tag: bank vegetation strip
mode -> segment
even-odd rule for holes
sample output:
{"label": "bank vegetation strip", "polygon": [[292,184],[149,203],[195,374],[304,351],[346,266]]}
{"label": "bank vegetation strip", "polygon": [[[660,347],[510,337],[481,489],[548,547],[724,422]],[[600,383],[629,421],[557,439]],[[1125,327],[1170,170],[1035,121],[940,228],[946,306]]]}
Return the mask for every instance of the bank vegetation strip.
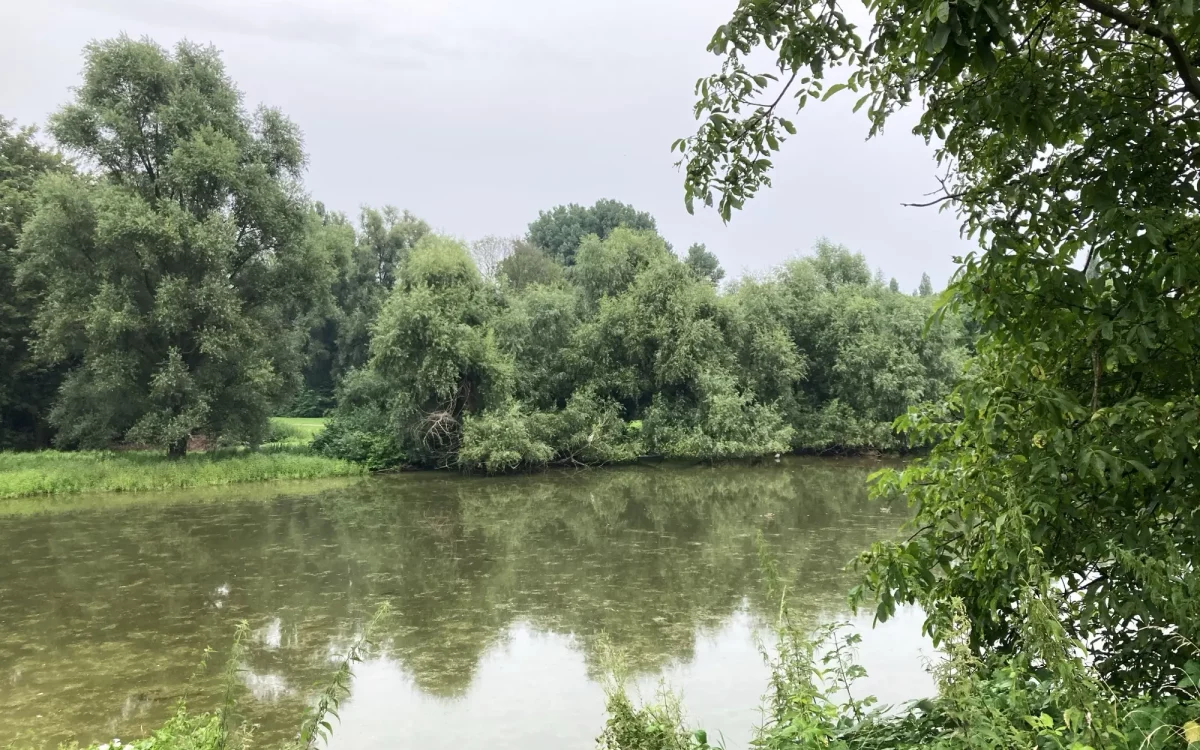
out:
{"label": "bank vegetation strip", "polygon": [[0,500],[81,492],[135,492],[208,487],[274,480],[302,480],[363,474],[365,469],[350,462],[314,455],[305,446],[273,445],[254,451],[236,448],[191,453],[182,459],[169,459],[161,453],[140,451],[12,452],[0,453]]}

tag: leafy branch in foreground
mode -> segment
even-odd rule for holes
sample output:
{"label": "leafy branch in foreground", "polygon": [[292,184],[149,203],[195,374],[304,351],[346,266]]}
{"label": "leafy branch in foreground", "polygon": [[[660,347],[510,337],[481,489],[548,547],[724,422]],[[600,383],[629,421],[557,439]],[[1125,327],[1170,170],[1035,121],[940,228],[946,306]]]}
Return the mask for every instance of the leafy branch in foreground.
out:
{"label": "leafy branch in foreground", "polygon": [[[857,93],[874,135],[900,108],[920,107],[915,133],[934,144],[944,175],[939,206],[953,209],[980,248],[965,257],[940,310],[966,312],[981,333],[967,377],[943,403],[914,412],[897,423],[916,442],[941,440],[929,458],[877,479],[877,494],[905,496],[918,507],[912,540],[878,545],[862,558],[865,581],[859,597],[884,620],[902,603],[920,604],[927,613],[926,629],[938,643],[951,638],[958,605],[970,623],[970,647],[980,658],[1023,651],[1019,627],[1022,602],[1045,591],[1061,594],[1055,615],[1069,637],[1087,645],[1101,677],[1122,695],[1168,695],[1184,676],[1189,657],[1171,645],[1172,634],[1200,641],[1200,578],[1193,563],[1200,553],[1200,516],[1194,499],[1200,484],[1200,296],[1200,118],[1196,66],[1200,54],[1200,20],[1191,1],[1021,0],[868,0],[866,29],[849,24],[835,0],[743,0],[709,46],[722,59],[721,72],[698,83],[698,132],[675,143],[686,165],[686,199],[717,205],[724,218],[769,182],[770,158],[796,126],[783,118],[781,94],[760,98],[783,80],[796,108],[847,90]],[[746,68],[759,47],[774,54],[773,78]]]}

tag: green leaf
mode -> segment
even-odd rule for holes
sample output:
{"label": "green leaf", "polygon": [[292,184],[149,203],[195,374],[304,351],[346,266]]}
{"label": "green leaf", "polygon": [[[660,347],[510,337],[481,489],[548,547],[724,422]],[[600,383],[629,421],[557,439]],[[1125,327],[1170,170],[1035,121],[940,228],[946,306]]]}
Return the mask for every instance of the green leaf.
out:
{"label": "green leaf", "polygon": [[939,22],[935,26],[935,28],[928,38],[925,48],[927,52],[932,53],[940,52],[946,45],[951,30],[948,24]]}
{"label": "green leaf", "polygon": [[848,84],[846,83],[838,83],[829,87],[825,92],[820,101],[825,101],[835,94],[842,90],[847,88]]}
{"label": "green leaf", "polygon": [[984,10],[996,29],[1003,38],[1011,35],[1011,28],[1008,22],[1000,13],[996,6],[990,3],[982,5]]}
{"label": "green leaf", "polygon": [[984,69],[989,73],[995,72],[997,65],[997,61],[993,50],[990,43],[985,43],[980,46],[979,53],[981,63]]}

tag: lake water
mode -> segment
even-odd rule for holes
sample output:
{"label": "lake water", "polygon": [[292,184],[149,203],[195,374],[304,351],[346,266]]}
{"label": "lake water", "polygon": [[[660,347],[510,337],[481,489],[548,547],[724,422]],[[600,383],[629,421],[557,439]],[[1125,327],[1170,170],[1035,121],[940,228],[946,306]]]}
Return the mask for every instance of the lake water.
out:
{"label": "lake water", "polygon": [[[661,680],[681,694],[688,721],[734,748],[746,747],[768,676],[760,651],[766,619],[779,607],[762,590],[756,539],[761,535],[783,572],[794,608],[813,621],[854,620],[864,637],[859,656],[871,675],[865,687],[888,703],[930,693],[919,614],[909,611],[871,631],[869,617],[852,618],[844,596],[854,579],[845,564],[872,541],[897,535],[906,510],[867,501],[863,482],[877,464],[865,461],[794,459],[759,467],[638,467],[489,479],[413,473],[340,482],[229,488],[149,498],[117,495],[0,503],[0,741],[34,748],[138,736],[162,721],[188,689],[193,709],[211,708],[219,699],[219,675],[239,619],[253,629],[242,664],[242,715],[258,725],[257,746],[290,737],[316,685],[331,673],[333,660],[382,601],[394,612],[379,634],[381,651],[361,666],[332,738],[331,748],[591,748],[604,723],[604,652],[620,651],[642,696],[651,697]],[[193,678],[206,646],[215,649],[206,672]]]}

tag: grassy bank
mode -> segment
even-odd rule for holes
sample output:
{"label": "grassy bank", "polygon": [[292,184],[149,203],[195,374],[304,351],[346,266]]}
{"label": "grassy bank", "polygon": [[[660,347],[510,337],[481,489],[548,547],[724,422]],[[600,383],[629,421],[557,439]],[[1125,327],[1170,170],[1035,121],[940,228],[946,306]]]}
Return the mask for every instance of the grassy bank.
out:
{"label": "grassy bank", "polygon": [[117,452],[107,451],[0,453],[0,499],[84,492],[127,492],[212,487],[239,483],[286,479],[293,480],[356,475],[364,472],[363,468],[348,462],[314,455],[304,446],[280,445],[266,447],[258,451],[232,449],[190,454],[183,459],[171,460],[159,452]]}
{"label": "grassy bank", "polygon": [[325,426],[326,420],[322,418],[271,417],[272,435],[280,437],[287,441],[299,441],[308,444]]}

